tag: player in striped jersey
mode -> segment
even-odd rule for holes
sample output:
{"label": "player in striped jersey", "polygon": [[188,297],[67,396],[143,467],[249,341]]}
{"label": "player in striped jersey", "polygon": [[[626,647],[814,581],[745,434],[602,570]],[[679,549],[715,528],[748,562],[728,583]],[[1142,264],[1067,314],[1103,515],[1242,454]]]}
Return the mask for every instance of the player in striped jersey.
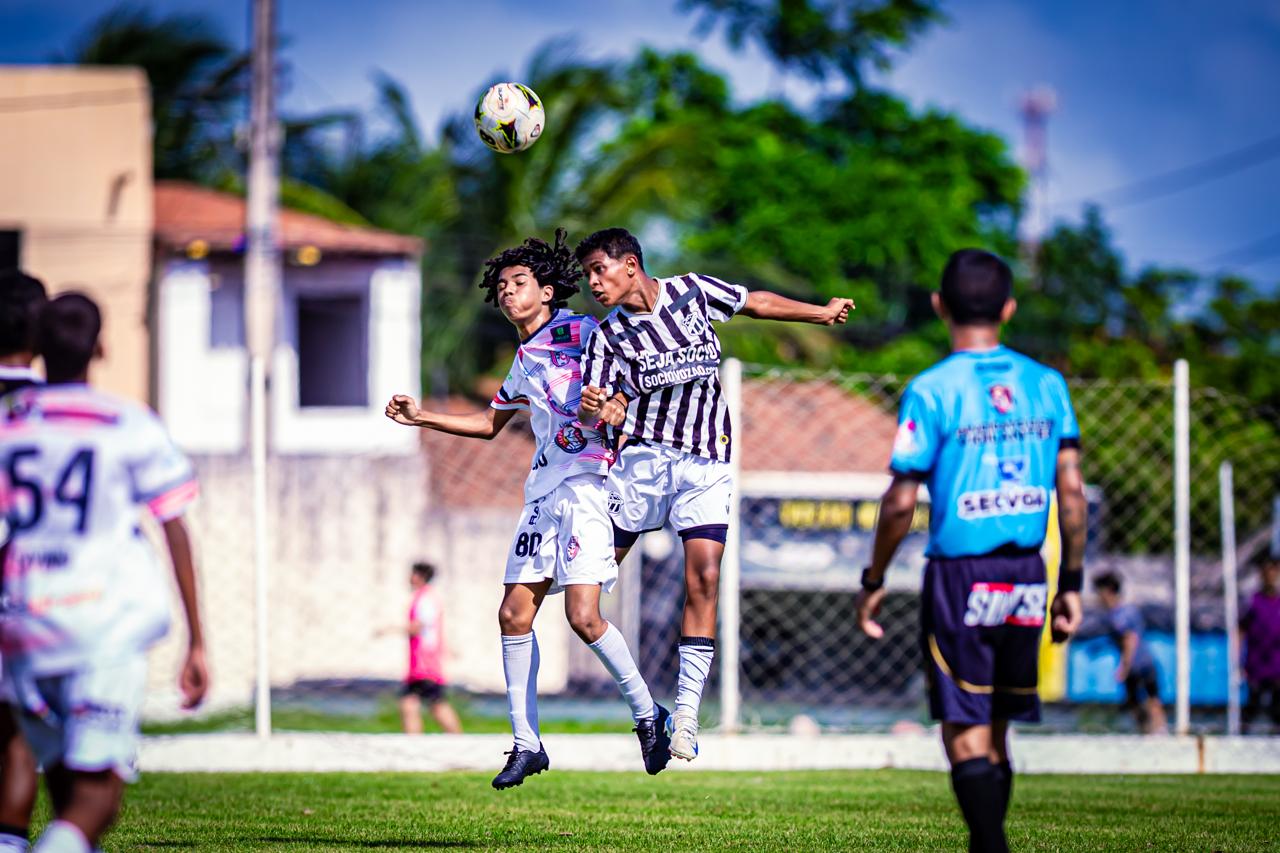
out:
{"label": "player in striped jersey", "polygon": [[612,228],[594,233],[577,246],[576,255],[587,273],[593,298],[612,310],[588,339],[583,361],[582,423],[602,421],[620,429],[627,439],[610,473],[608,486],[617,558],[620,562],[640,534],[672,523],[684,542],[686,593],[678,652],[680,664],[675,711],[669,723],[672,755],[690,761],[697,755],[698,708],[713,658],[719,575],[733,490],[728,464],[732,450],[732,429],[718,376],[721,345],[711,325],[740,313],[751,317],[829,325],[845,323],[854,302],[836,297],[824,306],[815,306],[697,274],[658,279],[646,274],[640,243],[624,229]]}
{"label": "player in striped jersey", "polygon": [[522,338],[510,371],[487,411],[468,415],[447,415],[420,410],[412,398],[397,394],[387,406],[386,415],[398,423],[487,440],[497,435],[519,409],[529,411],[537,446],[525,487],[525,506],[509,554],[499,615],[510,716],[515,743],[504,768],[491,783],[498,789],[513,787],[550,766],[539,736],[536,694],[539,651],[532,623],[546,595],[564,591],[566,614],[571,626],[611,673],[631,708],[647,772],[658,774],[670,760],[665,729],[667,710],[655,704],[620,632],[600,615],[600,591],[610,591],[617,577],[604,482],[614,454],[599,431],[576,422],[581,385],[580,360],[583,344],[597,324],[594,318],[573,314],[565,304],[577,291],[582,272],[564,242],[565,231],[557,230],[555,247],[534,238],[487,261],[482,287]]}
{"label": "player in striped jersey", "polygon": [[[35,758],[18,728],[16,720],[17,703],[6,681],[0,681],[0,851],[27,849],[30,818],[37,794],[37,770]],[[14,269],[0,273],[0,396],[40,382],[34,368],[36,318],[47,301],[45,286],[37,279]]]}
{"label": "player in striped jersey", "polygon": [[192,554],[182,514],[199,491],[189,461],[171,442],[157,416],[143,405],[94,390],[86,384],[90,361],[99,354],[100,313],[90,298],[64,293],[41,310],[36,345],[45,363],[48,384],[15,391],[0,426],[0,502],[13,535],[5,547],[4,575],[7,606],[3,628],[5,676],[20,701],[22,730],[44,769],[54,816],[37,843],[36,850],[88,852],[112,824],[120,806],[124,782],[133,778],[140,709],[146,684],[146,651],[168,631],[170,602],[161,564],[138,527],[138,511],[145,506],[162,526],[187,620],[189,645],[179,680],[186,708],[200,703],[208,684]]}

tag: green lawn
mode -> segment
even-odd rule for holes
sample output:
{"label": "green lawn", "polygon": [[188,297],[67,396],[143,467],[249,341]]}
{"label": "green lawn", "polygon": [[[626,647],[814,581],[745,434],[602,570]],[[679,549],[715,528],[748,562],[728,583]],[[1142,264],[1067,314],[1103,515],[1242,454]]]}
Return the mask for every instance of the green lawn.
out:
{"label": "green lawn", "polygon": [[[469,848],[517,851],[566,850],[962,850],[966,842],[945,774],[907,771],[732,773],[667,773],[653,779],[639,774],[564,772],[551,771],[503,793],[490,790],[488,774],[149,774],[129,789],[120,824],[106,842],[107,849],[312,850]],[[1103,777],[1019,776],[1009,830],[1013,850],[1239,851],[1280,849],[1280,777]]]}

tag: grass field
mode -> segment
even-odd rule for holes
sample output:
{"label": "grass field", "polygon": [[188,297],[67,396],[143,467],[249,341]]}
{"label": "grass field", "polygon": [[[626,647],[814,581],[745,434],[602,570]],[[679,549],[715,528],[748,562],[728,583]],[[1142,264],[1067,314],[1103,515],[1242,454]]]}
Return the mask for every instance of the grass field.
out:
{"label": "grass field", "polygon": [[[519,851],[564,850],[962,850],[966,839],[945,774],[907,771],[732,773],[667,773],[653,779],[639,774],[553,772],[502,793],[489,789],[489,774],[149,774],[129,790],[120,824],[104,845],[109,850],[184,849],[217,850],[412,850],[447,848]],[[1280,847],[1280,776],[1137,777],[1025,776],[1017,778],[1009,834],[1013,850],[1245,851]]]}

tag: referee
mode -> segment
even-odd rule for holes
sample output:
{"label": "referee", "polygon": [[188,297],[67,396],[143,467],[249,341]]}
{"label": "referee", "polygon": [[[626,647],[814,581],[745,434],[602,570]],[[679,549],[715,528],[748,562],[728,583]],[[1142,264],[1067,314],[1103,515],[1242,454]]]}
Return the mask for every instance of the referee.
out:
{"label": "referee", "polygon": [[909,530],[921,483],[928,487],[931,508],[929,540],[921,600],[921,639],[932,716],[940,722],[955,795],[970,832],[969,851],[1008,851],[1003,826],[1013,784],[1007,737],[1010,721],[1039,722],[1038,649],[1045,620],[1048,590],[1041,552],[1053,493],[1056,487],[1063,554],[1057,593],[1049,610],[1053,641],[1064,642],[1080,626],[1086,506],[1079,464],[1079,428],[1061,374],[999,344],[1000,327],[1015,314],[1010,268],[1001,258],[984,251],[966,248],[951,255],[931,303],[950,332],[953,354],[912,380],[903,395],[891,465],[893,479],[882,499],[871,565],[864,570],[857,605],[860,629],[875,640],[884,634],[874,619],[884,598],[884,575],[898,546]]}

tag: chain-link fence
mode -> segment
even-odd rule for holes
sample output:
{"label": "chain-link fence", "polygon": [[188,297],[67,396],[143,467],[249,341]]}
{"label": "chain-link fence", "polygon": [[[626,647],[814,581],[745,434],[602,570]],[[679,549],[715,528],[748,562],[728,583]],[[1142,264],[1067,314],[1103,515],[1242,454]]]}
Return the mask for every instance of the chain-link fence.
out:
{"label": "chain-link fence", "polygon": [[[470,729],[500,731],[506,726],[497,610],[506,555],[522,504],[522,485],[535,443],[522,417],[491,443],[423,432],[415,452],[269,456],[268,668],[277,727],[386,731],[399,728],[395,697],[407,664],[408,572],[415,559],[434,562],[446,636],[445,670]],[[867,562],[896,426],[896,405],[908,378],[746,367],[743,376],[738,448],[740,464],[738,683],[742,725],[880,729],[927,719],[918,638],[918,597],[929,508],[924,502],[888,575],[884,639],[873,644],[855,629],[852,601]],[[1088,571],[1114,570],[1125,579],[1124,597],[1141,607],[1167,702],[1174,692],[1174,392],[1169,382],[1070,382],[1082,429],[1090,511]],[[1221,575],[1218,465],[1235,464],[1241,593],[1248,595],[1257,585],[1256,559],[1267,548],[1275,497],[1280,494],[1280,420],[1231,394],[1195,388],[1191,396],[1191,695],[1197,725],[1221,728],[1226,690],[1226,647]],[[249,462],[243,455],[196,456],[204,492],[191,518],[199,552],[214,692],[212,706],[218,725],[251,728],[256,665]],[[679,616],[683,600],[682,548],[672,532],[645,535],[604,604],[606,616],[624,632],[657,696],[674,694]],[[1087,589],[1087,621],[1077,642],[1042,655],[1042,686],[1050,727],[1087,730],[1131,725],[1115,710],[1122,691],[1113,678],[1118,654]],[[549,598],[537,622],[545,716],[626,728],[626,710],[607,674],[567,627],[561,598]],[[152,710],[172,708],[180,629],[154,655]],[[718,720],[719,669],[708,688],[703,722]],[[455,411],[477,410],[482,403],[457,399],[438,403]]]}

